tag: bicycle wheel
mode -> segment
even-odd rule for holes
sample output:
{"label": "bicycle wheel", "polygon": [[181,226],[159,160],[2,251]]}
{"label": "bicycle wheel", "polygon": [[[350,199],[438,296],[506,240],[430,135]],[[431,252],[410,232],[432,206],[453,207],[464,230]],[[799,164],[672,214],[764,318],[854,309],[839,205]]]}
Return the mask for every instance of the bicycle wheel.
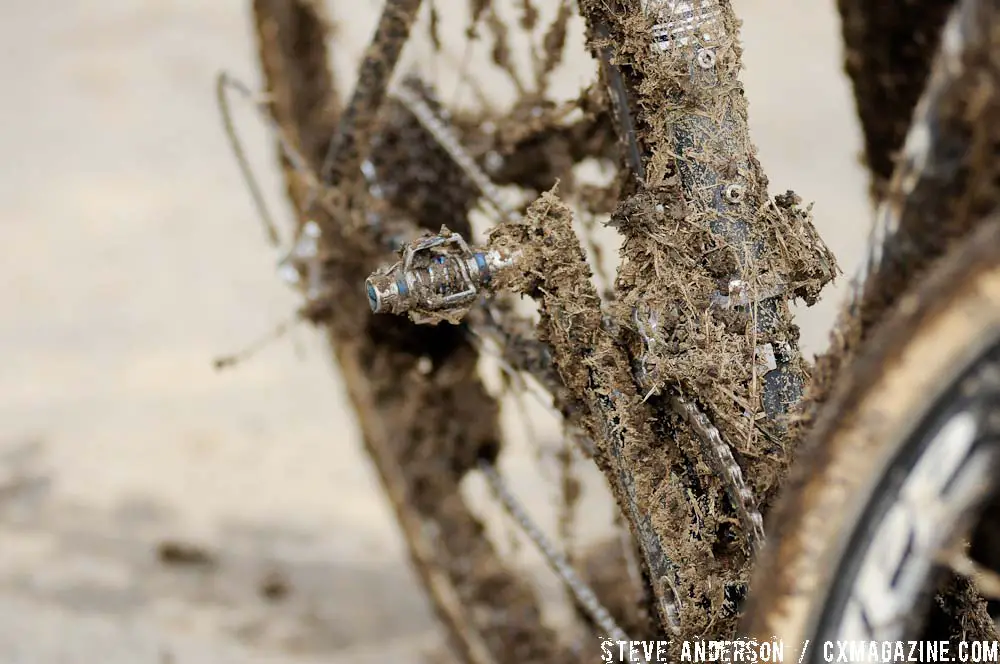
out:
{"label": "bicycle wheel", "polygon": [[[970,555],[987,564],[1000,559],[990,549],[1000,522],[980,518],[997,493],[996,470],[1000,446],[1000,218],[993,218],[951,250],[921,283],[905,296],[858,356],[822,412],[801,460],[785,488],[751,591],[745,628],[754,638],[782,638],[789,649],[806,648],[804,661],[821,661],[825,654],[822,643],[836,640],[899,640],[913,637],[925,622],[931,594],[947,570],[946,560],[971,536]],[[984,631],[993,628],[989,620],[982,620]]]}

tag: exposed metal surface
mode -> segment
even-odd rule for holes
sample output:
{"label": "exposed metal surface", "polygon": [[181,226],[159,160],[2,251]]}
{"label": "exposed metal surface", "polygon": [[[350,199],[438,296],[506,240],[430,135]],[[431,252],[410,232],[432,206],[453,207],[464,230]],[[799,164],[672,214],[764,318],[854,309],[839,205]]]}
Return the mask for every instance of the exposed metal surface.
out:
{"label": "exposed metal surface", "polygon": [[443,228],[439,234],[419,238],[405,246],[401,261],[381,269],[367,279],[365,286],[372,313],[406,313],[419,317],[430,312],[464,311],[470,307],[493,276],[516,265],[517,255],[507,255],[495,249],[471,249],[460,235]]}

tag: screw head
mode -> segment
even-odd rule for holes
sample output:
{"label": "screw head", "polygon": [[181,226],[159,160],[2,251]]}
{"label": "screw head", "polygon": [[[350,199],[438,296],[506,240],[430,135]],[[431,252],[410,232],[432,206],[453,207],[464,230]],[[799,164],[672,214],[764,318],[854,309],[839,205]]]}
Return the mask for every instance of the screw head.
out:
{"label": "screw head", "polygon": [[723,193],[724,197],[729,204],[737,204],[743,200],[745,189],[742,185],[736,184],[730,184],[725,189]]}
{"label": "screw head", "polygon": [[716,63],[716,55],[713,49],[704,48],[697,51],[696,56],[696,63],[703,69],[712,69]]}

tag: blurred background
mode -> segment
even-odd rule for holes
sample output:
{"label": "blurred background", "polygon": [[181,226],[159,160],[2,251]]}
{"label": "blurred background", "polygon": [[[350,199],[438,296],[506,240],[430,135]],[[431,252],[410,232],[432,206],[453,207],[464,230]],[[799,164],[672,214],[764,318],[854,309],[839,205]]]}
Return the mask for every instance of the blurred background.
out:
{"label": "blurred background", "polygon": [[[242,348],[291,315],[299,300],[275,275],[277,255],[267,244],[222,133],[213,95],[214,75],[223,68],[255,85],[259,84],[248,0],[39,1],[0,8],[2,107],[0,198],[5,202],[3,257],[0,265],[0,659],[4,662],[203,663],[421,661],[439,648],[440,636],[410,570],[391,515],[361,449],[353,416],[319,335],[303,325],[226,373],[213,370],[213,358]],[[745,76],[753,135],[774,193],[793,188],[814,205],[817,224],[848,275],[856,265],[870,218],[853,104],[840,64],[839,25],[832,0],[734,0],[744,24]],[[381,2],[332,4],[333,17],[349,27],[338,39],[337,69],[347,86]],[[238,115],[256,167],[267,183],[272,208],[286,214],[266,134],[248,111]],[[819,305],[799,313],[806,353],[821,351],[846,279],[841,279]],[[528,450],[514,445],[502,461],[523,497],[536,505],[549,500]],[[586,56],[573,63],[585,80],[596,69]],[[436,0],[443,13],[465,0]],[[530,553],[521,553],[525,567],[539,566]],[[517,427],[517,413],[505,412],[509,426]]]}

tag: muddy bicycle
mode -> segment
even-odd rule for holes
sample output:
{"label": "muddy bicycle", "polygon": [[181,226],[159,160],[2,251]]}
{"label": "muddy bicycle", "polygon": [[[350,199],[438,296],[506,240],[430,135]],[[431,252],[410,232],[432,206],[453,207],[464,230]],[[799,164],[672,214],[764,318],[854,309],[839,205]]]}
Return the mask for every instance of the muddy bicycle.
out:
{"label": "muddy bicycle", "polygon": [[[306,298],[301,316],[325,328],[360,420],[365,443],[404,533],[412,560],[461,658],[470,662],[576,660],[578,651],[543,620],[532,585],[500,557],[460,489],[465,476],[479,472],[570,589],[583,623],[610,637],[728,638],[743,633],[800,644],[820,638],[994,638],[995,630],[983,592],[994,593],[995,519],[991,519],[995,469],[997,297],[996,149],[1000,4],[981,0],[921,3],[906,11],[841,0],[840,10],[879,211],[869,259],[836,328],[833,344],[814,369],[800,354],[789,301],[814,301],[839,270],[795,192],[772,196],[748,134],[736,16],[728,0],[564,1],[545,9],[521,1],[518,20],[505,19],[496,2],[470,1],[465,35],[489,34],[492,62],[509,77],[517,98],[509,107],[448,108],[428,80],[393,73],[423,9],[430,43],[439,49],[445,19],[434,1],[386,0],[349,100],[340,104],[328,64],[328,21],[320,4],[303,0],[256,0],[253,4],[267,94],[260,104],[276,131],[288,190],[299,217],[297,240],[282,269]],[[496,398],[484,386],[476,365],[485,353],[496,357],[512,390],[530,383],[546,393],[576,450],[601,468],[629,534],[605,566],[619,574],[614,592],[601,592],[534,524],[497,469],[503,449]],[[598,80],[566,102],[548,94],[575,17],[582,17]],[[603,220],[621,236],[617,274],[597,288],[583,221]],[[512,33],[535,34],[530,83],[512,63]],[[609,166],[614,177],[597,184],[583,180],[576,167],[589,159]],[[224,76],[219,99],[228,90],[250,92]],[[526,313],[519,296],[538,307]]]}

